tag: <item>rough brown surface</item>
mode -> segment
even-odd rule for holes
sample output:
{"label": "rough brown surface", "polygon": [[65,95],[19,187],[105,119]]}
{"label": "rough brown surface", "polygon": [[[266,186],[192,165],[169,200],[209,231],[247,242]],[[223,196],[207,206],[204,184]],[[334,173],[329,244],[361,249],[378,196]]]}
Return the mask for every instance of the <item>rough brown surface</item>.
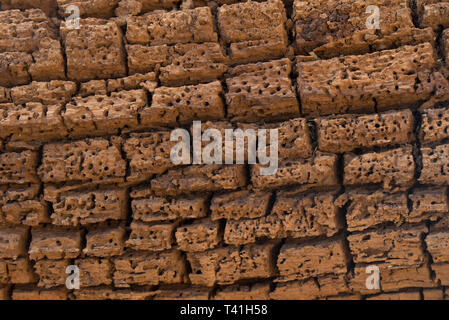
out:
{"label": "rough brown surface", "polygon": [[178,283],[182,283],[186,272],[185,264],[179,251],[167,251],[162,253],[129,253],[114,259],[114,266],[115,270],[113,276],[115,286],[120,287],[128,287],[132,284],[141,285],[147,285],[163,283],[169,284]]}
{"label": "rough brown surface", "polygon": [[205,192],[221,190],[233,190],[244,185],[246,181],[245,173],[244,172],[245,168],[241,165],[235,165],[231,166],[223,165],[205,165],[203,166],[193,166],[182,169],[170,169],[167,173],[156,178],[151,181],[151,185],[152,191],[156,194],[165,194],[171,196],[183,193]]}
{"label": "rough brown surface", "polygon": [[251,167],[251,179],[255,188],[266,189],[271,189],[278,188],[282,186],[296,185],[300,185],[304,188],[311,188],[316,187],[327,188],[331,188],[337,185],[337,170],[336,172],[337,159],[336,155],[325,153],[317,153],[314,157],[304,160],[299,160],[295,161],[291,160],[286,160],[279,162],[279,167],[276,173],[272,175],[261,175],[260,169],[263,165],[257,164]]}
{"label": "rough brown surface", "polygon": [[135,190],[131,195],[134,199],[131,204],[133,213],[135,220],[147,222],[160,221],[166,221],[180,219],[190,219],[201,218],[205,216],[207,208],[206,202],[206,198],[202,197],[169,199],[164,197],[140,195],[138,190]]}
{"label": "rough brown surface", "polygon": [[225,228],[224,241],[229,244],[244,244],[254,242],[258,239],[301,238],[310,238],[325,235],[328,237],[335,235],[342,227],[342,219],[340,211],[334,203],[335,197],[333,194],[321,193],[323,194],[301,195],[278,195],[270,214],[259,218],[251,217],[253,219],[232,220],[228,221]]}
{"label": "rough brown surface", "polygon": [[344,158],[345,166],[344,171],[344,185],[381,184],[384,189],[389,190],[393,190],[408,188],[414,183],[414,167],[415,165],[412,153],[412,148],[409,146],[379,153],[371,152],[359,156],[351,154],[346,154]]}
{"label": "rough brown surface", "polygon": [[436,65],[434,48],[428,43],[415,46],[405,46],[398,49],[382,51],[362,56],[353,56],[298,63],[298,90],[301,97],[303,113],[314,115],[326,115],[336,113],[372,113],[376,110],[383,110],[405,107],[429,98],[437,85],[433,79],[431,71]]}
{"label": "rough brown surface", "polygon": [[325,241],[308,244],[302,244],[294,242],[284,244],[281,248],[277,261],[277,266],[281,277],[277,280],[282,282],[299,279],[304,279],[329,274],[343,274],[347,271],[348,257],[344,244],[342,240],[332,241]]}
{"label": "rough brown surface", "polygon": [[233,285],[220,288],[215,294],[214,299],[219,300],[264,300],[268,299],[268,295],[270,290],[268,283],[256,283],[252,285]]}
{"label": "rough brown surface", "polygon": [[270,0],[262,3],[251,1],[247,2],[221,6],[218,10],[217,20],[221,38],[229,47],[231,60],[235,63],[246,63],[258,60],[266,60],[280,57],[285,53],[287,44],[287,33],[285,28],[286,14],[283,4],[280,0]]}
{"label": "rough brown surface", "polygon": [[126,75],[125,60],[125,56],[122,45],[122,34],[120,29],[115,23],[97,19],[87,19],[80,22],[83,27],[79,29],[69,29],[63,25],[61,31],[66,49],[67,61],[67,75],[69,79],[84,81],[96,78],[105,79],[113,77],[118,77]]}
{"label": "rough brown surface", "polygon": [[29,255],[31,260],[38,260],[46,258],[49,259],[66,259],[75,258],[79,256],[81,249],[81,236],[80,232],[60,229],[42,229],[33,231],[32,236],[32,241],[30,245]]}
{"label": "rough brown surface", "polygon": [[381,190],[367,190],[361,189],[351,191],[339,198],[337,205],[341,206],[346,205],[346,218],[348,231],[360,231],[383,224],[389,223],[393,223],[399,226],[404,223],[412,223],[421,222],[427,220],[435,221],[445,216],[448,210],[448,199],[446,193],[446,188],[439,188],[429,189],[415,189],[409,194],[402,193],[390,194]]}
{"label": "rough brown surface", "polygon": [[16,288],[12,293],[12,299],[15,300],[67,300],[68,296],[67,290],[62,288],[50,289],[41,289],[43,288],[36,289]]}
{"label": "rough brown surface", "polygon": [[232,247],[220,248],[197,253],[188,253],[187,258],[192,268],[192,272],[189,276],[190,280],[193,284],[212,285],[215,283],[222,284],[228,284],[243,279],[265,278],[273,276],[275,273],[274,264],[271,258],[275,243],[267,243],[263,245],[249,245],[241,247]]}
{"label": "rough brown surface", "polygon": [[89,17],[108,18],[112,16],[114,8],[117,6],[119,0],[60,0],[56,0],[58,6],[59,12],[62,16],[67,16],[67,8],[71,5],[77,5],[80,10],[80,17]]}
{"label": "rough brown surface", "polygon": [[425,261],[425,257],[423,248],[421,244],[422,235],[428,230],[425,226],[418,226],[416,227],[410,227],[395,229],[391,228],[387,228],[383,230],[369,231],[358,234],[350,235],[348,238],[350,249],[355,263],[370,263],[381,262],[385,263],[392,268],[399,268],[405,266],[418,266]]}
{"label": "rough brown surface", "polygon": [[174,166],[170,159],[170,151],[176,143],[170,141],[170,131],[163,131],[161,132],[139,134],[132,134],[130,138],[125,141],[123,149],[129,162],[130,170],[131,171],[127,179],[130,180],[145,180],[157,174],[162,174],[170,168]]}
{"label": "rough brown surface", "polygon": [[30,9],[22,11],[18,10],[0,11],[0,28],[2,32],[0,48],[0,86],[10,86],[26,84],[31,80],[42,81],[46,81],[65,78],[64,65],[64,61],[60,43],[57,38],[57,28],[41,9]]}
{"label": "rough brown surface", "polygon": [[51,214],[52,223],[56,225],[67,226],[75,226],[101,222],[109,220],[120,220],[126,218],[126,203],[127,199],[126,190],[104,190],[85,192],[70,192],[62,194],[52,202],[54,212]]}
{"label": "rough brown surface", "polygon": [[[349,290],[344,276],[340,275],[329,275],[305,280],[285,282],[277,283],[275,289],[270,294],[270,299],[281,300],[303,300],[324,299],[329,296],[334,296],[347,293]],[[349,299],[352,297],[346,295],[341,297],[343,299]],[[353,299],[361,299],[355,295]]]}
{"label": "rough brown surface", "polygon": [[169,249],[172,247],[173,238],[173,234],[176,226],[176,224],[167,223],[161,224],[148,224],[141,222],[133,222],[130,227],[131,231],[129,238],[126,242],[127,247],[129,247],[135,250],[144,250],[157,251]]}
{"label": "rough brown surface", "polygon": [[224,104],[221,96],[223,92],[221,84],[217,81],[211,83],[179,87],[174,88],[168,87],[160,87],[156,89],[152,98],[152,103],[150,109],[144,114],[144,122],[158,126],[170,126],[190,124],[194,120],[206,121],[207,120],[217,120],[224,117]]}
{"label": "rough brown surface", "polygon": [[237,220],[243,218],[257,218],[263,216],[267,213],[270,197],[271,196],[269,192],[253,192],[246,190],[240,191],[214,196],[211,202],[211,216],[213,220],[217,220],[223,218]]}
{"label": "rough brown surface", "polygon": [[121,129],[138,126],[138,118],[140,114],[145,112],[144,108],[147,106],[147,98],[144,90],[132,90],[128,91],[111,92],[110,96],[104,95],[98,95],[85,97],[81,98],[77,97],[72,102],[67,104],[63,113],[64,122],[71,137],[80,138],[87,136],[103,135],[108,134],[119,134]]}
{"label": "rough brown surface", "polygon": [[82,181],[95,180],[113,180],[122,179],[125,175],[125,162],[121,157],[120,150],[108,140],[102,139],[89,139],[87,140],[81,140],[74,143],[62,143],[48,144],[44,146],[42,164],[39,168],[39,172],[43,181],[48,182]]}
{"label": "rough brown surface", "polygon": [[444,145],[439,145],[433,148],[431,147],[426,147],[421,149],[422,155],[423,168],[420,176],[419,181],[424,184],[434,184],[443,185],[448,183],[449,179],[449,167],[447,159],[449,155],[449,145],[443,144]]}
{"label": "rough brown surface", "polygon": [[[0,0],[0,299],[31,300],[66,299],[134,300],[359,299],[448,299],[449,288],[449,106],[449,3],[441,0],[334,0],[330,1],[276,0]],[[198,147],[210,152],[206,134],[197,145],[192,121],[201,121],[201,133],[223,134],[214,151],[226,156],[226,134],[232,129],[234,142],[243,136],[244,163],[237,162],[238,153],[232,150],[232,163],[205,162],[196,163]],[[171,137],[175,128],[190,134],[185,163],[173,163],[171,153],[179,141]],[[264,176],[263,136],[269,155],[277,142],[277,170]],[[67,267],[76,265],[80,272],[80,289],[67,289]],[[379,267],[380,289],[367,288],[368,266]],[[80,27],[74,29],[70,20],[72,4],[80,9]],[[368,6],[379,7],[379,28],[369,26],[375,22]],[[247,138],[250,131],[261,134],[255,145]],[[254,163],[248,153],[253,146],[260,150]],[[275,133],[277,129],[278,141],[270,142]]]}
{"label": "rough brown surface", "polygon": [[201,251],[205,250],[212,249],[220,243],[221,237],[220,227],[218,222],[214,222],[205,220],[200,220],[192,224],[179,227],[176,231],[176,241],[179,245],[179,246],[183,251],[192,252]]}
{"label": "rough brown surface", "polygon": [[449,22],[447,13],[449,12],[449,6],[446,1],[434,0],[417,0],[416,3],[417,9],[419,13],[419,22],[421,26],[426,27],[431,27],[436,31],[440,26],[447,27],[449,26]]}
{"label": "rough brown surface", "polygon": [[[430,29],[421,29],[415,28],[412,18],[412,12],[406,0],[335,1],[317,1],[311,2],[300,0],[295,0],[293,6],[293,18],[295,22],[294,31],[296,35],[296,41],[297,51],[301,54],[306,54],[311,51],[321,57],[333,57],[342,54],[360,54],[375,50],[382,50],[402,45],[419,43],[426,41],[433,41],[435,36]],[[366,12],[367,7],[375,5],[379,10],[379,29],[368,29],[365,24],[372,12]]]}
{"label": "rough brown surface", "polygon": [[318,140],[319,150],[337,153],[353,151],[354,149],[380,147],[403,144],[413,142],[414,138],[413,130],[414,128],[414,119],[411,110],[406,110],[378,114],[358,116],[354,116],[348,115],[339,117],[321,118],[317,121],[318,131]]}
{"label": "rough brown surface", "polygon": [[242,121],[246,122],[255,121],[264,118],[269,118],[283,120],[299,115],[299,108],[289,75],[291,71],[291,62],[287,59],[282,59],[269,62],[253,64],[235,67],[229,71],[229,76],[226,80],[228,91],[226,98],[229,116],[235,121]]}
{"label": "rough brown surface", "polygon": [[380,283],[381,288],[378,290],[367,289],[366,284],[366,267],[361,265],[356,265],[354,272],[354,276],[349,280],[350,286],[353,290],[366,294],[371,294],[383,291],[389,292],[412,287],[431,288],[436,286],[436,284],[432,279],[430,271],[426,266],[416,267],[410,267],[395,269],[397,268],[392,269],[388,265],[382,264],[378,265],[381,276]]}
{"label": "rough brown surface", "polygon": [[428,143],[437,142],[448,138],[449,136],[448,127],[449,123],[449,109],[445,108],[440,108],[436,109],[430,109],[425,111],[422,115],[422,121],[420,134],[420,138],[423,143]]}
{"label": "rough brown surface", "polygon": [[2,184],[15,183],[20,184],[37,182],[38,180],[36,172],[37,160],[37,154],[29,150],[21,152],[8,152],[0,154],[0,183]]}

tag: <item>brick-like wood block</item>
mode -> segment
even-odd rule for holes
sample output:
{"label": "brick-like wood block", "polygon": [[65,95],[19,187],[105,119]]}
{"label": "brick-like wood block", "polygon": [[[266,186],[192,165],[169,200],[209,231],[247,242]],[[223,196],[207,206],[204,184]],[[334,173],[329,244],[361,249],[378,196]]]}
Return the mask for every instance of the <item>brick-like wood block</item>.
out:
{"label": "brick-like wood block", "polygon": [[175,141],[170,141],[171,131],[159,131],[157,132],[141,133],[131,134],[131,137],[125,141],[123,149],[129,162],[130,172],[127,177],[127,180],[132,181],[142,181],[152,177],[155,175],[159,175],[176,165],[171,161],[171,149],[178,143]]}
{"label": "brick-like wood block", "polygon": [[176,241],[180,249],[184,251],[190,252],[194,252],[207,250],[215,248],[220,242],[222,236],[220,228],[219,223],[208,220],[198,220],[191,224],[187,225],[183,225],[177,228],[175,233]]}
{"label": "brick-like wood block", "polygon": [[350,191],[341,196],[339,199],[341,206],[347,204],[346,211],[347,229],[351,232],[364,230],[378,225],[383,223],[392,222],[398,225],[408,218],[410,213],[408,207],[408,199],[405,193],[390,194],[379,190],[368,190],[361,189]]}
{"label": "brick-like wood block", "polygon": [[147,97],[144,90],[132,90],[128,91],[111,92],[110,96],[103,94],[84,97],[76,97],[69,103],[65,106],[65,110],[62,114],[65,126],[69,132],[71,137],[78,138],[89,136],[99,136],[104,135],[119,134],[121,129],[137,127],[139,123],[138,119],[140,114],[147,107]]}
{"label": "brick-like wood block", "polygon": [[34,81],[30,84],[11,88],[11,95],[12,101],[16,104],[25,104],[31,102],[38,102],[46,105],[61,104],[69,102],[71,98],[75,95],[77,88],[75,83],[71,81],[52,80],[48,82],[40,82]]}
{"label": "brick-like wood block", "polygon": [[64,139],[69,133],[63,123],[63,120],[60,114],[62,109],[59,105],[44,106],[42,103],[31,102],[24,105],[17,105],[12,103],[4,104],[0,104],[0,110],[4,114],[0,119],[2,126],[0,133],[0,138],[6,139],[7,137],[11,137],[11,140],[26,141],[30,141],[34,140],[41,141],[60,139]]}
{"label": "brick-like wood block", "polygon": [[38,182],[38,176],[37,178],[36,168],[38,164],[38,156],[35,152],[29,151],[25,151],[21,152],[8,152],[0,154],[0,184],[6,184],[11,183],[16,184],[31,183]]}
{"label": "brick-like wood block", "polygon": [[[136,74],[121,78],[105,80],[106,90],[108,93],[121,91],[128,90],[133,90],[144,89],[147,91],[152,93],[158,85],[157,76],[155,72],[149,72],[142,74]],[[101,80],[92,80],[95,81],[103,81]]]}
{"label": "brick-like wood block", "polygon": [[90,287],[104,285],[111,285],[112,281],[113,264],[107,259],[97,258],[84,258],[74,260],[74,265],[78,267],[80,272],[80,287]]}
{"label": "brick-like wood block", "polygon": [[137,44],[127,44],[126,47],[128,68],[131,75],[138,73],[143,73],[155,71],[159,70],[161,66],[164,66],[170,63],[170,58],[173,48],[167,45],[149,46]]}
{"label": "brick-like wood block", "polygon": [[77,230],[69,230],[49,228],[45,228],[43,229],[38,229],[32,230],[32,239],[29,251],[29,255],[32,260],[40,260],[45,258],[50,259],[69,259],[78,257],[81,251],[81,232]]}
{"label": "brick-like wood block", "polygon": [[1,60],[0,69],[1,78],[0,85],[2,86],[6,86],[23,85],[28,83],[32,80],[28,71],[32,62],[32,56],[26,53],[22,52],[0,52],[0,62]]}
{"label": "brick-like wood block", "polygon": [[432,70],[436,65],[434,48],[428,43],[415,46],[404,46],[398,49],[386,50],[360,56],[348,56],[337,58],[298,63],[298,91],[301,98],[302,110],[305,115],[327,115],[337,113],[374,113],[376,107],[378,111],[397,108],[403,108],[429,98],[437,85],[432,77]]}
{"label": "brick-like wood block", "polygon": [[275,60],[268,62],[244,65],[235,67],[228,72],[228,76],[226,80],[228,91],[226,94],[226,100],[228,107],[228,115],[233,121],[248,122],[253,122],[259,120],[284,120],[299,116],[299,109],[298,102],[289,77],[291,70],[291,61],[285,58],[280,60]]}
{"label": "brick-like wood block", "polygon": [[27,228],[20,226],[14,228],[10,227],[0,227],[0,258],[7,258],[16,259],[21,256],[26,256],[27,247],[26,249],[28,237],[28,232]]}
{"label": "brick-like wood block", "polygon": [[135,44],[148,44],[155,45],[185,43],[197,43],[217,41],[217,35],[214,31],[213,18],[211,11],[209,7],[202,7],[198,8],[168,12],[158,12],[142,16],[130,17],[127,20],[126,36],[128,43]]}
{"label": "brick-like wood block", "polygon": [[126,242],[126,246],[131,248],[135,250],[140,250],[159,251],[169,249],[171,248],[174,241],[174,234],[176,227],[177,223],[152,224],[148,224],[140,221],[136,221],[131,223],[131,232],[129,238]]}
{"label": "brick-like wood block", "polygon": [[[149,195],[141,197],[136,194],[140,191],[134,191],[136,199],[132,199],[131,206],[134,220],[138,220],[146,222],[167,221],[171,221],[179,219],[185,220],[186,219],[192,219],[205,217],[207,213],[207,207],[206,198],[202,196],[187,198],[176,198],[174,199]],[[133,197],[133,191],[130,196]]]}
{"label": "brick-like wood block", "polygon": [[437,142],[449,138],[449,108],[437,108],[433,109],[428,109],[424,111],[421,115],[422,121],[420,128],[420,138],[423,143],[428,143]]}
{"label": "brick-like wood block", "polygon": [[147,285],[170,284],[183,283],[186,273],[186,265],[184,259],[179,251],[166,251],[157,253],[131,252],[114,259],[114,275],[113,273],[114,285],[117,287],[130,287],[130,285]]}
{"label": "brick-like wood block", "polygon": [[424,263],[426,259],[422,242],[422,237],[428,230],[426,226],[419,225],[400,228],[395,228],[391,227],[383,229],[348,235],[349,247],[355,263],[385,263],[391,268],[398,268],[412,266],[419,266]]}
{"label": "brick-like wood block", "polygon": [[448,16],[449,12],[449,5],[446,1],[436,0],[416,0],[416,6],[418,13],[418,17],[419,23],[421,27],[432,27],[436,32],[441,26],[445,28],[449,27],[449,20]]}
{"label": "brick-like wood block", "polygon": [[433,264],[432,263],[431,268],[435,274],[437,280],[439,280],[443,286],[448,286],[449,284],[449,264]]}
{"label": "brick-like wood block", "polygon": [[263,2],[258,2],[250,1],[227,5],[226,4],[218,8],[217,16],[218,28],[220,32],[221,39],[229,46],[230,55],[233,63],[242,63],[281,57],[285,53],[288,42],[287,34],[285,26],[286,20],[286,11],[283,4],[280,0],[270,0]]}
{"label": "brick-like wood block", "polygon": [[2,31],[2,41],[0,45],[0,86],[12,86],[25,84],[29,83],[31,79],[39,81],[59,80],[65,78],[64,65],[64,61],[58,36],[57,28],[41,9],[29,9],[27,10],[12,10],[0,11],[0,28]]}
{"label": "brick-like wood block", "polygon": [[341,275],[330,275],[317,277],[304,280],[299,280],[277,283],[275,288],[270,294],[270,299],[279,300],[302,300],[323,299],[329,296],[335,296],[335,295],[348,293],[350,290],[347,285],[345,276],[340,274]]}
{"label": "brick-like wood block", "polygon": [[36,283],[37,279],[32,266],[28,258],[19,258],[15,260],[6,259],[4,260],[0,260],[0,283],[21,284],[25,284]]}
{"label": "brick-like wood block", "polygon": [[45,288],[50,288],[62,286],[65,286],[68,275],[69,276],[66,272],[67,268],[71,264],[70,260],[52,260],[45,259],[37,261],[34,265],[34,269],[36,273],[39,277],[39,281],[38,286]]}
{"label": "brick-like wood block", "polygon": [[258,130],[255,132],[264,132],[260,130],[266,130],[266,148],[270,150],[271,146],[270,130],[277,130],[278,138],[277,137],[278,145],[278,157],[282,160],[295,160],[299,158],[310,158],[313,154],[313,148],[311,136],[311,131],[307,122],[307,119],[303,118],[296,118],[283,122],[258,125],[252,124],[238,124],[238,128],[244,131],[249,129]]}
{"label": "brick-like wood block", "polygon": [[52,301],[57,300],[68,300],[68,290],[64,288],[42,289],[44,288],[15,288],[12,292],[12,300],[50,300]]}
{"label": "brick-like wood block", "polygon": [[202,121],[223,119],[225,116],[224,103],[222,98],[223,90],[220,82],[215,81],[210,83],[178,87],[162,87],[156,88],[152,97],[152,103],[150,108],[142,112],[142,123],[157,126],[171,126],[191,124],[193,120],[198,120]]}
{"label": "brick-like wood block", "polygon": [[108,18],[112,17],[114,13],[114,10],[118,4],[119,0],[56,0],[60,16],[66,16],[68,15],[66,11],[69,6],[75,5],[79,8],[79,12],[81,17],[87,17]]}
{"label": "brick-like wood block", "polygon": [[212,198],[210,207],[212,220],[226,219],[231,220],[237,220],[247,218],[256,218],[264,216],[267,213],[271,194],[270,192],[258,191],[244,190],[216,195]]}
{"label": "brick-like wood block", "polygon": [[126,231],[123,227],[119,227],[115,228],[104,227],[91,230],[87,233],[86,238],[86,246],[82,252],[88,256],[103,257],[115,256],[122,254],[125,244]]}
{"label": "brick-like wood block", "polygon": [[181,4],[181,0],[139,0],[135,1],[125,0],[119,0],[118,6],[115,11],[116,16],[139,15],[151,11],[161,9],[173,9]]}
{"label": "brick-like wood block", "polygon": [[190,281],[194,284],[211,286],[215,283],[220,284],[230,284],[239,280],[258,278],[267,278],[275,275],[275,269],[274,262],[272,258],[273,251],[275,247],[275,243],[270,242],[259,245],[249,245],[241,247],[231,247],[221,248],[195,253],[188,253],[187,256],[193,272],[189,275]]}
{"label": "brick-like wood block", "polygon": [[435,187],[433,188],[420,188],[414,189],[412,193],[409,194],[409,198],[412,203],[412,207],[410,215],[407,220],[411,222],[419,222],[423,221],[427,219],[431,221],[435,221],[441,218],[446,216],[449,209],[449,200],[447,194],[447,187]]}
{"label": "brick-like wood block", "polygon": [[316,120],[318,129],[318,145],[320,150],[336,153],[342,153],[354,150],[360,148],[367,148],[391,146],[414,142],[414,121],[412,113],[409,109],[402,111],[395,111],[378,114],[357,116],[353,115],[325,118],[320,118]]}
{"label": "brick-like wood block", "polygon": [[[307,54],[311,51],[322,58],[353,54],[358,54],[392,48],[408,44],[415,44],[428,41],[435,42],[435,36],[430,28],[422,29],[415,28],[412,18],[412,11],[409,6],[407,0],[374,0],[370,1],[352,0],[347,2],[319,0],[312,3],[304,0],[295,0],[293,4],[293,19],[295,23],[294,30],[296,41],[297,51],[301,54]],[[372,17],[374,11],[366,11],[370,6],[375,6],[379,11],[379,25],[370,29],[367,23],[373,22]]]}
{"label": "brick-like wood block", "polygon": [[225,228],[224,241],[229,244],[239,245],[254,242],[259,239],[306,238],[311,238],[319,236],[325,236],[330,237],[336,234],[343,226],[343,220],[339,209],[334,203],[336,195],[324,193],[318,193],[309,195],[285,196],[279,193],[271,211],[268,215],[252,219],[234,220],[228,220]]}
{"label": "brick-like wood block", "polygon": [[427,246],[427,250],[431,255],[434,263],[445,263],[449,262],[449,232],[441,231],[442,232],[437,232],[426,235],[425,241]]}
{"label": "brick-like wood block", "polygon": [[361,155],[345,154],[344,159],[344,184],[348,186],[354,185],[375,184],[379,184],[386,190],[402,190],[412,186],[414,183],[414,178],[415,164],[412,152],[412,146],[406,146],[404,147],[386,151],[365,153]]}
{"label": "brick-like wood block", "polygon": [[69,79],[80,81],[85,81],[93,79],[106,79],[116,77],[122,77],[126,75],[125,54],[122,44],[122,32],[115,22],[97,19],[84,19],[80,21],[80,29],[70,29],[64,21],[61,25],[61,32],[64,42],[67,59],[67,75]]}
{"label": "brick-like wood block", "polygon": [[260,164],[252,165],[250,170],[251,174],[251,182],[256,189],[273,189],[285,186],[299,185],[305,189],[312,188],[331,188],[337,186],[338,182],[337,169],[337,156],[333,154],[318,152],[312,157],[308,159],[279,161],[278,168],[274,174],[268,175],[261,175],[261,168],[266,168],[269,166]]}
{"label": "brick-like wood block", "polygon": [[350,191],[340,196],[338,205],[342,206],[347,204],[346,211],[347,230],[351,232],[360,231],[387,223],[393,223],[399,226],[404,222],[411,223],[415,223],[428,220],[435,221],[445,216],[448,210],[448,199],[446,193],[446,188],[417,188],[408,194],[400,193],[390,194],[381,190],[377,190],[359,189]]}
{"label": "brick-like wood block", "polygon": [[283,282],[293,280],[297,280],[329,274],[342,274],[346,273],[349,259],[344,243],[341,239],[321,241],[309,244],[302,244],[294,242],[284,244],[281,248],[277,261],[277,265],[280,276],[279,281]]}
{"label": "brick-like wood block", "polygon": [[419,182],[423,184],[438,185],[447,185],[449,182],[449,164],[447,160],[449,156],[449,144],[445,144],[432,147],[425,147],[421,148],[422,158],[422,168],[421,173],[419,178]]}
{"label": "brick-like wood block", "polygon": [[218,43],[210,42],[199,44],[195,43],[177,44],[169,49],[169,55],[167,61],[160,69],[160,73],[159,77],[162,84],[168,86],[176,86],[188,84],[195,84],[201,82],[209,82],[217,79],[223,75],[227,70],[227,60],[222,49]]}
{"label": "brick-like wood block", "polygon": [[156,178],[151,181],[151,187],[155,194],[160,195],[167,195],[171,196],[186,193],[211,192],[221,190],[234,190],[245,185],[246,179],[245,169],[243,165],[213,165],[191,166],[180,169],[171,169],[166,173]]}
{"label": "brick-like wood block", "polygon": [[48,223],[50,222],[49,213],[49,207],[48,203],[44,201],[34,200],[26,200],[24,201],[7,203],[0,207],[0,224],[8,224],[19,225],[21,224],[31,226],[37,226],[41,224]]}
{"label": "brick-like wood block", "polygon": [[13,187],[13,186],[4,185],[0,186],[0,205],[4,205],[8,203],[19,202],[30,200],[37,198],[39,194],[39,184],[32,184],[30,185],[22,185]]}
{"label": "brick-like wood block", "polygon": [[73,226],[84,225],[103,222],[111,220],[125,220],[127,211],[127,194],[126,189],[118,189],[114,190],[101,190],[73,192],[63,193],[57,197],[53,203],[53,213],[51,217],[53,224],[63,226]]}
{"label": "brick-like wood block", "polygon": [[56,183],[70,181],[121,181],[126,173],[126,162],[122,158],[120,150],[108,140],[100,138],[75,141],[71,143],[60,143],[46,144],[43,149],[42,164],[39,168],[39,174],[43,182]]}

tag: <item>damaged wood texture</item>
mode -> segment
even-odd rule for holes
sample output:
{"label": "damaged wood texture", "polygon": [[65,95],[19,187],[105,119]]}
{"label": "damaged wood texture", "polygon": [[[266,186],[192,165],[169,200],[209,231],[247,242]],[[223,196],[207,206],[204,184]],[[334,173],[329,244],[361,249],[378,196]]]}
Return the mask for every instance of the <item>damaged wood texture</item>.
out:
{"label": "damaged wood texture", "polygon": [[[292,1],[270,0],[0,0],[0,299],[449,299],[449,78],[449,2],[433,0],[340,0]],[[176,165],[170,161],[170,131],[179,127],[190,130],[193,121],[202,121],[207,128],[279,129],[279,168],[273,175],[260,175],[260,164]],[[66,268],[72,264],[80,268],[80,290],[66,289]],[[380,269],[380,289],[368,290],[366,266],[375,265]],[[367,28],[368,6],[378,6],[380,15],[378,30]],[[80,7],[80,27],[74,30],[66,19],[69,5]]]}

